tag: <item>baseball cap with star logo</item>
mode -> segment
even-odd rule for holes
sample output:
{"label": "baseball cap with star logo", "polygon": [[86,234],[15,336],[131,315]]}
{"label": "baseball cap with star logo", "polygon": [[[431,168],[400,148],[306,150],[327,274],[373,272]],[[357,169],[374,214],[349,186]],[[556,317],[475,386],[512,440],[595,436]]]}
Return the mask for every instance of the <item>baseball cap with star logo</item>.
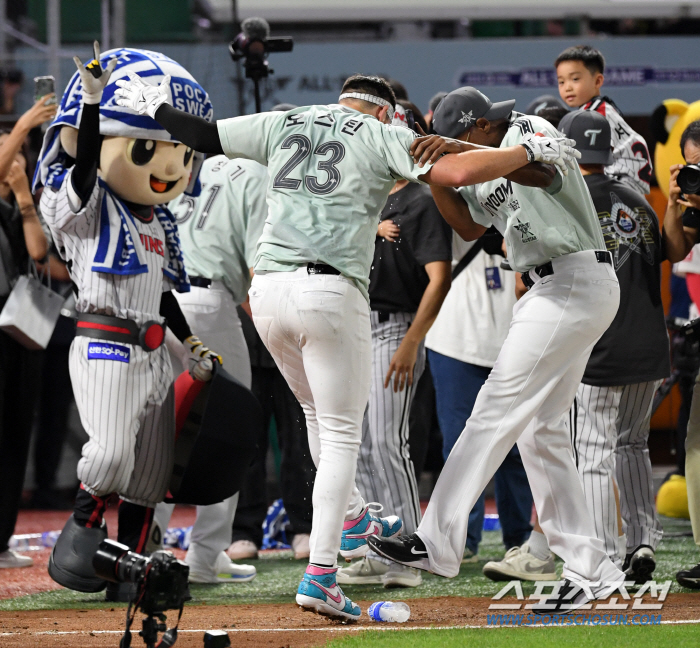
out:
{"label": "baseball cap with star logo", "polygon": [[453,91],[443,98],[435,110],[432,124],[435,131],[438,135],[449,137],[457,137],[474,125],[479,118],[484,118],[492,121],[509,117],[515,104],[515,100],[510,100],[494,103],[482,93],[475,88],[468,86]]}

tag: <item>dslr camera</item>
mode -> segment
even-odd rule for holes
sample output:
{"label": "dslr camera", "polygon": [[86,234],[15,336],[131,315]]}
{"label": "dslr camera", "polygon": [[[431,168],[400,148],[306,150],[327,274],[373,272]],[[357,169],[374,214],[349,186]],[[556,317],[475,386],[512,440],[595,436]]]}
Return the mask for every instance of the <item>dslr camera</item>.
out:
{"label": "dslr camera", "polygon": [[700,195],[700,165],[691,164],[683,167],[679,172],[677,178],[677,183],[683,194]]}
{"label": "dslr camera", "polygon": [[154,646],[159,632],[165,633],[158,646],[173,646],[177,637],[177,626],[169,631],[165,623],[166,618],[163,613],[167,610],[179,610],[180,616],[185,602],[191,599],[188,586],[189,567],[168,551],[156,551],[149,557],[130,551],[126,545],[110,540],[104,540],[100,545],[93,559],[93,566],[97,575],[106,580],[119,583],[132,583],[136,585],[136,592],[129,606],[125,633],[120,643],[120,648],[128,648],[131,642],[130,626],[133,621],[131,606],[142,611],[147,617],[143,622],[143,630],[139,633],[143,638],[147,646]]}

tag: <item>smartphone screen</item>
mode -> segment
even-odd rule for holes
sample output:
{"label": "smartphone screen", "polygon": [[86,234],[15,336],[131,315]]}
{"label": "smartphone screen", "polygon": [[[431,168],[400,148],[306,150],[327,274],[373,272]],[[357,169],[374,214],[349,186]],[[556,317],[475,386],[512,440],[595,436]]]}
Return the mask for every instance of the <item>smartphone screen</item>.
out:
{"label": "smartphone screen", "polygon": [[[55,93],[55,80],[53,76],[40,76],[34,78],[35,85],[34,92],[34,97],[35,101],[48,94]],[[57,103],[56,96],[46,103],[48,104]]]}

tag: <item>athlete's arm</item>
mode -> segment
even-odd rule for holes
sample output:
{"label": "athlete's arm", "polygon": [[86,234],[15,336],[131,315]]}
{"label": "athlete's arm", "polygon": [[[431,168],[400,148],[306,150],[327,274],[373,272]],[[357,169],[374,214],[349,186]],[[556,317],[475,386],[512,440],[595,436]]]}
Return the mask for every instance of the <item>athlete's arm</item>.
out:
{"label": "athlete's arm", "polygon": [[679,262],[686,257],[697,241],[698,229],[683,225],[682,202],[680,198],[681,192],[676,180],[682,165],[673,165],[671,169],[671,173],[669,189],[669,196],[664,220],[662,236],[665,244],[666,258],[673,263]]}
{"label": "athlete's arm", "polygon": [[[431,135],[418,138],[411,145],[410,152],[416,162],[434,164],[446,153],[459,153],[478,150],[493,150],[493,148],[478,145],[456,139],[446,138],[436,135]],[[556,173],[552,166],[538,162],[532,162],[504,176],[507,180],[526,186],[542,188],[547,188],[552,184]]]}
{"label": "athlete's arm", "polygon": [[162,293],[160,308],[160,315],[164,317],[167,321],[167,325],[175,335],[180,342],[183,342],[193,334],[188,324],[177,300],[172,291],[167,291]]}
{"label": "athlete's arm", "polygon": [[405,385],[413,385],[413,372],[416,362],[418,349],[437,316],[451,285],[451,265],[449,261],[436,261],[428,263],[424,266],[429,278],[429,283],[423,294],[414,319],[407,332],[393,356],[385,379],[384,388],[390,387],[391,379],[394,374],[394,392],[402,391]]}
{"label": "athlete's arm", "polygon": [[178,140],[197,151],[211,155],[224,154],[220,139],[216,122],[211,123],[204,119],[177,109],[166,103],[162,103],[155,113],[155,120]]}
{"label": "athlete's arm", "polygon": [[443,187],[432,185],[431,191],[436,204],[441,214],[445,220],[460,237],[466,241],[472,241],[477,239],[485,233],[488,228],[475,222],[472,217],[471,213],[467,204],[455,188],[447,187]]}

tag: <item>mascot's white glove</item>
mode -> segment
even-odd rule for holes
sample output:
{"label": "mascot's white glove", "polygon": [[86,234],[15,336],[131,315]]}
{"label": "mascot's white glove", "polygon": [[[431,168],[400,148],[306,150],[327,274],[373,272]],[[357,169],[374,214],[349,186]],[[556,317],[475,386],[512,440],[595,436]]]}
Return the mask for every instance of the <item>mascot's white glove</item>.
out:
{"label": "mascot's white glove", "polygon": [[163,103],[169,103],[168,96],[168,89],[171,77],[167,74],[158,86],[151,85],[143,81],[137,74],[129,70],[128,72],[129,80],[123,78],[116,81],[116,85],[120,87],[115,91],[116,101],[119,106],[130,108],[140,114],[147,114],[154,119],[156,111]]}
{"label": "mascot's white glove", "polygon": [[577,165],[576,159],[581,158],[581,153],[573,147],[576,143],[575,140],[563,137],[558,138],[538,136],[530,134],[525,137],[521,143],[526,150],[529,162],[541,162],[555,165],[561,170],[564,175],[568,175],[568,168],[575,169]]}
{"label": "mascot's white glove", "polygon": [[218,362],[221,366],[223,363],[222,357],[203,345],[200,339],[195,334],[185,339],[183,343],[189,354],[189,370],[192,377],[205,383],[211,379],[213,370],[213,363]]}
{"label": "mascot's white glove", "polygon": [[85,66],[77,56],[73,57],[80,76],[83,92],[83,102],[86,104],[100,104],[103,91],[109,81],[110,76],[117,64],[117,57],[111,59],[106,69],[103,69],[99,61],[100,57],[100,50],[98,41],[94,41],[94,59]]}

